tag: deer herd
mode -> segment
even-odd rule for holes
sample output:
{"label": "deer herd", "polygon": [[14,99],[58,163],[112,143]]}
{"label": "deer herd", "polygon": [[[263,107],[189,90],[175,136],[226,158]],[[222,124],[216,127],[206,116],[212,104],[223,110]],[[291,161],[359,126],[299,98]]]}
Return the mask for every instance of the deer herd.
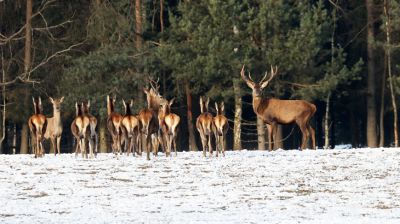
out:
{"label": "deer herd", "polygon": [[[174,98],[170,100],[165,99],[159,92],[158,80],[148,79],[150,87],[142,89],[146,95],[147,107],[140,110],[137,115],[132,113],[133,100],[126,101],[122,100],[124,111],[123,115],[115,111],[116,98],[107,96],[107,128],[112,139],[112,152],[116,155],[124,153],[141,156],[144,148],[147,160],[150,160],[150,153],[157,157],[160,146],[166,156],[170,156],[172,151],[177,155],[176,142],[180,117],[171,111],[171,107],[174,102]],[[270,77],[266,81],[268,71],[259,83],[253,81],[249,72],[248,78],[244,73],[244,64],[241,71],[241,77],[252,90],[253,110],[267,125],[269,145],[269,150],[272,150],[277,125],[296,123],[302,132],[302,140],[301,149],[305,149],[309,136],[312,140],[312,146],[315,150],[315,132],[310,124],[310,120],[316,111],[316,105],[303,100],[282,100],[274,98],[262,98],[262,91],[269,83],[277,73],[277,67],[271,67]],[[44,139],[50,139],[55,155],[60,153],[60,145],[63,128],[61,118],[61,107],[64,97],[57,99],[49,98],[53,108],[53,117],[43,115],[41,97],[37,99],[33,98],[34,114],[29,118],[28,123],[32,140],[32,150],[35,158],[44,156],[45,151],[43,145]],[[225,140],[229,125],[228,120],[224,114],[224,103],[215,103],[216,116],[210,113],[208,107],[210,99],[205,97],[200,97],[200,108],[201,112],[196,121],[196,128],[200,136],[204,157],[208,152],[211,157],[213,153],[212,139],[215,138],[216,156],[220,153],[225,157]],[[97,118],[90,113],[90,101],[75,103],[76,114],[71,124],[71,131],[76,141],[75,150],[75,156],[81,153],[83,158],[94,158],[98,152]]]}

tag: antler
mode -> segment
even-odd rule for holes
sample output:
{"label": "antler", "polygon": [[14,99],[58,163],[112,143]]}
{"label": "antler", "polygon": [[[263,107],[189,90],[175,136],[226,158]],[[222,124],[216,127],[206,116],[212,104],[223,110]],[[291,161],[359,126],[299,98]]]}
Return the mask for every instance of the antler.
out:
{"label": "antler", "polygon": [[276,65],[274,70],[274,68],[271,64],[271,70],[270,74],[271,72],[269,79],[266,81],[264,81],[266,78],[268,74],[268,71],[266,71],[264,76],[262,80],[260,82],[260,86],[263,88],[268,85],[268,84],[274,77],[277,73],[278,72],[278,68]]}
{"label": "antler", "polygon": [[155,81],[149,77],[148,80],[149,78],[149,82],[151,86],[154,90],[158,90],[160,87],[159,83],[158,85],[159,80],[159,76],[157,79],[157,81]]}

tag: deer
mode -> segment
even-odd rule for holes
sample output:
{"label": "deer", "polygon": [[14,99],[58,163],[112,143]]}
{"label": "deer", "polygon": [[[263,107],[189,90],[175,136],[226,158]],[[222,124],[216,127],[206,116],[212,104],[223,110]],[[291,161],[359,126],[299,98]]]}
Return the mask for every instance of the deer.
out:
{"label": "deer", "polygon": [[208,111],[209,98],[205,99],[205,97],[200,97],[200,105],[201,113],[198,117],[196,121],[196,127],[200,135],[203,149],[203,155],[205,158],[206,154],[207,149],[212,157],[213,150],[211,144],[212,132],[213,115],[210,113]]}
{"label": "deer", "polygon": [[50,139],[54,152],[55,155],[60,154],[60,147],[62,132],[63,130],[61,118],[61,104],[63,103],[64,97],[62,97],[58,99],[53,99],[52,97],[48,97],[53,106],[53,117],[46,118],[47,122],[47,127],[44,136],[45,139]]}
{"label": "deer", "polygon": [[122,100],[125,111],[125,113],[122,119],[122,125],[123,136],[125,144],[125,151],[128,157],[130,152],[132,152],[134,157],[135,156],[135,152],[139,154],[142,153],[138,150],[139,144],[139,132],[140,124],[139,120],[136,116],[132,114],[131,109],[131,108],[133,104],[133,99],[129,102],[124,102],[126,101]]}
{"label": "deer", "polygon": [[42,102],[40,97],[39,96],[37,101],[32,97],[34,109],[34,115],[31,116],[28,121],[28,124],[32,138],[34,141],[34,143],[32,143],[32,150],[35,155],[34,156],[35,158],[44,156],[44,151],[42,143],[46,129],[47,125],[47,121],[46,117],[42,114]]}
{"label": "deer", "polygon": [[94,150],[94,155],[96,158],[98,151],[98,135],[96,131],[97,125],[97,118],[90,113],[90,100],[82,102],[82,114],[89,119],[89,133],[90,131],[89,138],[89,144],[90,154],[92,158],[93,156],[93,152]]}
{"label": "deer", "polygon": [[122,115],[114,111],[115,101],[116,101],[115,97],[111,98],[108,94],[107,99],[107,115],[108,113],[107,122],[107,127],[112,137],[113,144],[112,145],[113,154],[118,155],[118,153],[122,153],[121,149],[121,145],[122,131],[121,129]]}
{"label": "deer", "polygon": [[296,123],[302,133],[302,139],[301,150],[305,149],[308,140],[311,134],[312,144],[312,148],[316,150],[315,139],[315,132],[310,124],[310,120],[317,110],[315,105],[304,100],[283,100],[275,98],[263,98],[262,91],[276,75],[279,68],[271,66],[270,75],[269,79],[267,81],[266,79],[268,75],[268,71],[266,71],[264,76],[258,84],[252,80],[249,72],[249,77],[245,77],[245,65],[243,65],[240,75],[250,89],[252,89],[252,101],[253,109],[257,116],[261,118],[267,125],[269,140],[269,151],[272,151],[272,143],[274,140],[277,124],[287,125],[288,124]]}
{"label": "deer", "polygon": [[[76,111],[76,116],[75,118],[71,124],[71,131],[74,136],[76,140],[75,155],[76,158],[80,150],[82,154],[82,158],[87,158],[86,143],[89,137],[88,128],[90,124],[90,121],[88,117],[83,115],[83,105],[81,104],[79,105],[76,101],[75,105]],[[93,156],[91,153],[91,157],[93,158]]]}
{"label": "deer", "polygon": [[145,141],[143,143],[146,149],[146,156],[147,160],[150,160],[150,148],[153,147],[153,153],[155,156],[157,155],[159,146],[161,141],[162,146],[163,140],[161,135],[159,113],[160,105],[164,104],[166,100],[160,95],[158,91],[158,87],[154,87],[151,82],[149,83],[153,86],[150,88],[144,88],[143,90],[146,95],[147,103],[147,108],[141,110],[138,115],[141,126],[140,132],[144,135]]}
{"label": "deer", "polygon": [[168,102],[161,105],[161,111],[159,111],[163,114],[162,118],[163,117],[161,129],[165,138],[166,138],[166,156],[169,156],[173,149],[175,153],[175,156],[177,156],[176,144],[177,132],[178,132],[177,128],[180,122],[180,117],[176,114],[171,112],[171,106],[174,102],[174,98],[169,101]]}
{"label": "deer", "polygon": [[225,155],[225,147],[224,140],[225,142],[225,137],[229,128],[229,126],[228,119],[223,115],[224,111],[224,102],[221,102],[219,106],[216,101],[215,104],[215,108],[217,113],[215,117],[213,119],[213,130],[215,138],[216,144],[216,157],[218,157],[218,153],[221,152],[224,157]]}

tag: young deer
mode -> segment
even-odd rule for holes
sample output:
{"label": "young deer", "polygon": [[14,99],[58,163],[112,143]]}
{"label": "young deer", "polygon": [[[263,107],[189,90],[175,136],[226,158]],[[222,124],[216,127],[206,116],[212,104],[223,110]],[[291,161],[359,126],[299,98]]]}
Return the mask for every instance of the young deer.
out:
{"label": "young deer", "polygon": [[224,110],[224,104],[222,101],[219,106],[215,101],[215,108],[217,112],[217,114],[213,119],[213,130],[216,142],[216,155],[218,158],[218,153],[222,151],[223,156],[225,156],[225,147],[224,145],[225,137],[229,127],[228,120],[223,114]]}
{"label": "young deer", "polygon": [[121,127],[122,117],[119,113],[115,112],[114,113],[114,109],[115,101],[116,101],[115,97],[111,99],[110,96],[107,96],[107,111],[108,115],[107,120],[107,127],[112,137],[113,142],[112,146],[113,152],[116,156],[118,153],[122,153],[121,148],[121,142],[122,134]]}
{"label": "young deer", "polygon": [[62,132],[63,130],[61,118],[61,105],[64,99],[64,96],[59,99],[54,99],[50,97],[49,97],[51,104],[52,102],[53,108],[53,117],[47,118],[46,117],[47,122],[47,126],[46,131],[44,135],[45,139],[50,139],[54,150],[54,154],[56,155],[57,153],[60,154],[60,147]]}
{"label": "young deer", "polygon": [[177,156],[176,145],[177,131],[177,125],[178,127],[180,121],[180,117],[176,114],[175,113],[171,113],[171,105],[173,104],[174,100],[175,99],[171,99],[168,103],[164,103],[162,106],[160,113],[164,114],[163,115],[162,126],[161,127],[164,137],[165,135],[167,145],[166,148],[166,155],[169,156],[173,147],[175,154],[175,156]]}
{"label": "young deer", "polygon": [[161,143],[162,141],[159,118],[158,116],[160,107],[161,104],[165,103],[165,99],[158,93],[158,88],[148,88],[150,89],[143,88],[146,95],[148,108],[142,109],[139,113],[139,118],[141,126],[141,134],[143,134],[145,138],[145,142],[143,144],[145,145],[147,156],[147,160],[150,160],[150,149],[153,145],[153,155],[157,155],[160,141]]}
{"label": "young deer", "polygon": [[30,130],[31,136],[34,141],[32,144],[32,150],[35,155],[35,158],[44,156],[44,149],[42,143],[44,135],[46,130],[47,122],[46,118],[42,113],[42,104],[40,96],[36,102],[34,98],[32,98],[34,107],[34,115],[33,115],[29,118],[28,123]]}
{"label": "young deer", "polygon": [[213,151],[211,143],[212,133],[212,128],[213,118],[212,114],[208,112],[209,97],[206,101],[204,97],[200,97],[200,103],[201,113],[198,117],[196,121],[196,127],[200,135],[203,149],[203,156],[206,156],[206,151],[208,150],[211,157]]}
{"label": "young deer", "polygon": [[139,121],[137,117],[132,114],[131,109],[131,108],[133,104],[133,100],[127,103],[123,100],[123,104],[125,111],[125,115],[123,116],[122,123],[122,129],[124,138],[125,146],[125,150],[128,156],[131,151],[135,157],[135,150],[139,155],[140,153],[138,149],[139,145],[138,140],[139,142]]}
{"label": "young deer", "polygon": [[94,152],[94,156],[97,156],[98,150],[98,135],[96,131],[97,125],[97,118],[90,113],[90,102],[89,100],[87,101],[82,102],[82,112],[83,116],[86,116],[89,120],[89,132],[90,130],[89,139],[89,144],[90,154],[92,158],[93,156],[93,150]]}
{"label": "young deer", "polygon": [[[89,118],[83,115],[82,106],[77,103],[75,103],[76,112],[76,116],[72,123],[71,124],[71,131],[74,136],[76,140],[75,155],[76,157],[78,154],[80,150],[83,158],[87,158],[86,143],[88,139],[89,132],[88,128],[90,124]],[[93,157],[93,155],[91,152],[91,157]]]}
{"label": "young deer", "polygon": [[270,79],[265,80],[269,72],[266,72],[263,78],[259,83],[255,83],[251,78],[249,72],[249,78],[246,77],[244,73],[244,64],[241,71],[241,77],[252,90],[253,104],[253,110],[263,121],[267,123],[269,142],[269,150],[272,150],[272,141],[274,141],[274,136],[277,124],[287,124],[296,123],[299,127],[302,133],[302,140],[301,149],[303,150],[305,147],[310,134],[311,134],[312,144],[313,149],[315,149],[315,132],[310,124],[310,120],[316,111],[316,106],[313,104],[303,100],[282,100],[274,98],[262,98],[262,89],[268,86],[269,83],[277,73],[277,67],[273,68],[271,65]]}

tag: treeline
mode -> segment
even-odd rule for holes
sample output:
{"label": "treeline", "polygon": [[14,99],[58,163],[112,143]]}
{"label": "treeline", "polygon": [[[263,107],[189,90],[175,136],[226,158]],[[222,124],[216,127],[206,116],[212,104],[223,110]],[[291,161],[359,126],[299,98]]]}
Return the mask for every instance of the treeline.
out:
{"label": "treeline", "polygon": [[[266,149],[266,135],[264,125],[252,110],[250,90],[240,78],[241,67],[245,64],[254,80],[259,80],[271,66],[277,66],[279,73],[264,92],[265,96],[287,99],[304,99],[315,103],[318,109],[312,121],[316,131],[318,147],[332,148],[339,144],[350,144],[354,147],[398,146],[397,128],[397,97],[400,92],[399,64],[400,54],[400,3],[395,0],[314,0],[246,0],[238,1],[198,0],[147,1],[139,0],[80,0],[60,1],[7,0],[0,2],[1,110],[1,126],[0,131],[1,153],[28,153],[29,143],[27,119],[33,113],[32,96],[42,96],[45,115],[51,116],[52,110],[48,97],[66,97],[62,107],[63,132],[62,152],[71,152],[73,139],[69,127],[74,115],[75,101],[90,100],[92,113],[99,119],[100,151],[110,151],[110,141],[106,128],[106,95],[117,96],[117,109],[122,112],[122,100],[134,99],[134,112],[146,106],[143,90],[149,77],[160,80],[162,95],[168,99],[176,98],[173,111],[181,116],[180,134],[178,140],[179,150],[198,150],[200,145],[198,134],[194,127],[195,118],[199,115],[199,96],[211,97],[211,103],[224,101],[226,114],[230,121],[227,143],[229,149],[255,148]],[[276,147],[296,148],[300,145],[301,134],[296,126],[278,127]]]}

